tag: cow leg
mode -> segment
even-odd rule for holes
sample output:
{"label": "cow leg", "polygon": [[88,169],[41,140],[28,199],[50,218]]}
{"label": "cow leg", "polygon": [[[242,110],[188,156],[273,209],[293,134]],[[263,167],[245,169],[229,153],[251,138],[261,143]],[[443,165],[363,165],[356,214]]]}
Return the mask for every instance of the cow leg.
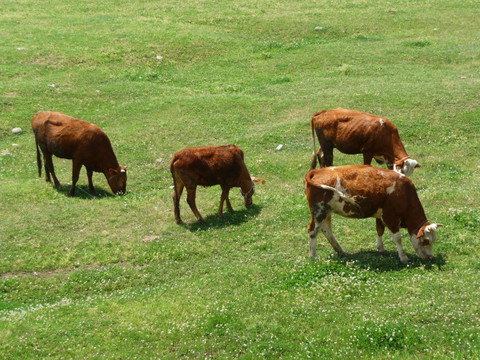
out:
{"label": "cow leg", "polygon": [[181,223],[182,221],[180,215],[180,199],[184,188],[184,184],[180,181],[174,179],[174,192],[172,198],[173,198],[174,208],[175,219],[177,223]]}
{"label": "cow leg", "polygon": [[372,159],[373,159],[373,155],[371,154],[363,153],[364,165],[371,165]]}
{"label": "cow leg", "polygon": [[395,242],[399,256],[400,260],[404,263],[408,263],[408,258],[402,246],[402,241],[400,232],[397,232],[392,235],[392,237],[394,242]]}
{"label": "cow leg", "polygon": [[316,258],[316,241],[320,228],[316,222],[315,221],[314,215],[312,213],[311,222],[308,228],[309,238],[309,256],[314,259]]}
{"label": "cow leg", "polygon": [[202,216],[200,214],[196,206],[195,198],[196,196],[196,186],[189,188],[187,186],[187,202],[189,205],[192,211],[197,218],[199,222],[204,222],[204,220]]}
{"label": "cow leg", "polygon": [[87,168],[87,176],[88,180],[89,190],[92,195],[97,195],[97,193],[94,188],[92,179],[93,173],[93,171]]}
{"label": "cow leg", "polygon": [[75,187],[77,182],[79,178],[80,168],[81,170],[82,163],[77,160],[73,160],[72,169],[72,183],[69,195],[73,197],[75,194]]}
{"label": "cow leg", "polygon": [[228,210],[231,211],[233,210],[231,206],[231,204],[228,197],[229,195],[230,188],[228,187],[223,187],[222,185],[222,192],[221,196],[219,209],[218,212],[218,216],[221,217],[223,216],[223,205],[224,201],[226,201]]}
{"label": "cow leg", "polygon": [[376,218],[376,222],[377,238],[377,248],[380,253],[385,253],[385,250],[382,236],[383,236],[385,228],[385,226],[382,221],[383,220],[377,219]]}
{"label": "cow leg", "polygon": [[52,154],[48,153],[44,155],[45,166],[46,176],[46,180],[47,182],[51,182],[50,178],[50,174],[52,175],[54,182],[55,186],[59,188],[61,187],[60,183],[57,178],[55,174],[52,158]]}
{"label": "cow leg", "polygon": [[45,181],[51,183],[51,180],[49,167],[46,154],[45,156],[44,154],[44,159],[45,177]]}
{"label": "cow leg", "polygon": [[334,149],[333,145],[332,145],[328,143],[322,143],[321,145],[322,153],[320,157],[320,166],[322,167],[326,167],[333,166],[333,149]]}
{"label": "cow leg", "polygon": [[331,226],[331,214],[326,217],[324,221],[323,221],[319,224],[322,231],[325,236],[338,255],[342,256],[346,255],[333,234]]}
{"label": "cow leg", "polygon": [[316,168],[317,163],[317,159],[320,166],[320,167],[324,167],[324,155],[321,147],[320,146],[318,150],[315,154],[315,152],[313,152],[311,164],[310,168],[311,170]]}

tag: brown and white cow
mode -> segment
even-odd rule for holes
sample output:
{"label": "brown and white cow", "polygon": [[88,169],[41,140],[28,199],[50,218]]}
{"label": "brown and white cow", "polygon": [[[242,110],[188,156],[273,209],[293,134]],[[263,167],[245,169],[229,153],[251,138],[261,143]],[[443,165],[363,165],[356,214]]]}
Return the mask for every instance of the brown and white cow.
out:
{"label": "brown and white cow", "polygon": [[39,147],[43,154],[45,165],[46,181],[51,183],[50,173],[57,188],[61,186],[55,174],[51,155],[67,159],[72,159],[72,184],[69,195],[74,197],[76,185],[82,165],[86,167],[90,193],[95,194],[95,190],[92,181],[93,171],[104,173],[113,194],[125,194],[127,178],[126,167],[120,166],[114,153],[109,138],[97,125],[77,119],[59,112],[45,111],[40,111],[33,117],[31,122],[36,144],[38,172],[40,178],[42,166]]}
{"label": "brown and white cow", "polygon": [[[315,169],[318,157],[321,167],[333,166],[333,149],[336,148],[340,151],[347,154],[363,154],[364,164],[370,165],[373,158],[380,164],[386,163],[388,168],[409,176],[413,173],[414,169],[420,166],[417,161],[410,159],[401,140],[396,126],[387,118],[359,111],[337,108],[338,109],[325,110],[317,112],[312,116],[311,121],[313,148],[313,155],[311,169]],[[316,132],[320,145],[316,153],[315,134]]]}
{"label": "brown and white cow", "polygon": [[229,211],[233,211],[229,198],[229,192],[232,187],[240,187],[241,194],[244,198],[246,207],[252,204],[252,196],[255,191],[254,182],[265,182],[265,180],[251,177],[244,161],[244,152],[238,147],[234,145],[228,145],[226,146],[216,146],[194,147],[186,148],[175,153],[171,161],[170,168],[172,174],[174,185],[174,192],[173,197],[175,218],[177,223],[181,223],[179,201],[185,186],[187,190],[187,202],[195,215],[199,221],[203,222],[204,220],[197,209],[195,201],[196,189],[198,185],[203,186],[221,185],[222,191],[218,215],[221,217],[223,213],[223,204],[225,200]]}
{"label": "brown and white cow", "polygon": [[402,247],[400,228],[406,228],[410,236],[411,242],[419,257],[423,259],[429,259],[433,257],[432,249],[437,237],[436,229],[442,224],[431,224],[427,219],[413,183],[409,178],[396,172],[369,165],[350,165],[346,166],[333,167],[311,170],[307,173],[304,182],[305,190],[311,213],[311,222],[308,228],[309,233],[310,255],[313,259],[316,255],[316,237],[321,230],[338,254],[345,254],[332,233],[331,222],[332,213],[351,218],[364,218],[373,217],[377,219],[377,247],[380,252],[384,252],[383,237],[385,226],[392,232],[401,262],[407,263],[408,259]]}

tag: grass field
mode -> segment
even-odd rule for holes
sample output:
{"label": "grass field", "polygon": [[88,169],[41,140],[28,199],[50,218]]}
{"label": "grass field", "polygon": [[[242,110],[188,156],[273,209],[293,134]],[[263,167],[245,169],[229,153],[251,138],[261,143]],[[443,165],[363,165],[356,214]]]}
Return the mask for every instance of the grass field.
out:
{"label": "grass field", "polygon": [[[480,357],[480,190],[480,71],[479,2],[471,0],[389,1],[385,0],[251,1],[64,1],[1,0],[0,19],[0,358],[11,359],[319,359],[475,359]],[[400,264],[394,243],[386,236],[387,255],[377,254],[374,220],[333,219],[333,230],[348,256],[340,259],[320,235],[317,261],[309,260],[307,228],[310,217],[302,183],[311,161],[310,116],[317,110],[338,107],[351,108],[389,117],[397,126],[408,153],[422,165],[412,176],[429,221],[442,223],[432,262],[418,259],[404,231],[404,246],[411,263]],[[57,175],[63,186],[59,191],[37,176],[34,138],[29,123],[38,110],[56,110],[97,124],[109,135],[120,164],[128,166],[127,196],[113,196],[102,173],[93,175],[99,197],[89,196],[85,168],[81,171],[76,198],[67,197],[71,180],[71,161],[54,158]],[[251,175],[266,178],[267,184],[257,186],[253,208],[246,209],[236,189],[230,194],[234,211],[217,218],[220,187],[198,188],[197,204],[207,223],[199,224],[185,202],[181,202],[183,226],[174,222],[169,162],[174,152],[187,146],[229,144],[242,146]],[[335,165],[361,163],[361,157],[335,153]],[[22,127],[23,133],[12,134],[13,127]]]}

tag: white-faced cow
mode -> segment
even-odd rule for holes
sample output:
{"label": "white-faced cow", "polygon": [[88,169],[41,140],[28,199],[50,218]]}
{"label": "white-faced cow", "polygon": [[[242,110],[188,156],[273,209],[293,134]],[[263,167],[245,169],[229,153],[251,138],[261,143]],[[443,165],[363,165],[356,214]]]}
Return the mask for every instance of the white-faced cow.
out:
{"label": "white-faced cow", "polygon": [[[311,169],[315,169],[318,157],[321,167],[333,166],[333,149],[336,148],[340,151],[347,154],[363,154],[364,164],[370,165],[373,158],[380,164],[386,163],[387,167],[408,176],[412,174],[415,168],[419,167],[418,162],[409,157],[401,140],[396,126],[387,118],[359,111],[338,108],[316,112],[311,119],[311,123],[313,147],[313,155]],[[316,152],[315,139],[315,132],[321,145]]]}
{"label": "white-faced cow", "polygon": [[194,147],[186,148],[175,153],[171,161],[170,168],[172,174],[174,185],[174,192],[173,197],[175,218],[177,223],[181,223],[179,201],[185,186],[187,190],[187,202],[195,215],[199,221],[203,222],[204,220],[197,209],[195,201],[196,189],[198,185],[203,186],[221,185],[222,191],[218,215],[221,217],[223,213],[223,204],[225,200],[228,210],[232,212],[232,208],[229,198],[229,192],[232,187],[240,187],[241,194],[244,198],[246,207],[252,204],[252,196],[255,191],[254,182],[265,182],[265,180],[251,177],[247,168],[244,162],[244,153],[240,148],[234,145],[216,146]]}
{"label": "white-faced cow", "polygon": [[405,176],[396,172],[369,165],[348,165],[350,166],[330,167],[312,170],[307,173],[304,182],[305,190],[311,213],[311,222],[308,228],[309,233],[310,255],[313,259],[316,255],[316,237],[321,230],[327,239],[338,254],[345,254],[332,233],[331,222],[332,213],[351,218],[364,218],[373,217],[377,219],[377,247],[380,252],[384,252],[383,237],[385,226],[392,232],[401,262],[407,263],[408,259],[402,247],[400,228],[406,228],[410,236],[411,242],[419,257],[423,259],[429,259],[433,257],[432,249],[437,237],[436,229],[442,224],[432,224],[427,219],[413,183]]}
{"label": "white-faced cow", "polygon": [[72,117],[59,112],[45,111],[40,111],[33,118],[31,122],[36,144],[38,172],[40,177],[42,165],[39,149],[43,152],[46,177],[46,182],[51,182],[50,173],[57,188],[61,186],[55,174],[51,155],[67,159],[72,159],[72,184],[69,196],[75,196],[75,186],[78,180],[81,167],[86,166],[89,188],[92,194],[96,194],[92,181],[93,172],[100,172],[104,174],[113,193],[123,195],[126,191],[127,176],[126,167],[120,166],[114,153],[108,136],[96,125]]}

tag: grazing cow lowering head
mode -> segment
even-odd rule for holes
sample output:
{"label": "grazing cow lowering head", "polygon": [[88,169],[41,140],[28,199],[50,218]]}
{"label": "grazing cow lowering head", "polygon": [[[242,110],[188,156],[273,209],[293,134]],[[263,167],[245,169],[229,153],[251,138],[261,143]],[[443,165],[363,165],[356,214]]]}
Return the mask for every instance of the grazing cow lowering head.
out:
{"label": "grazing cow lowering head", "polygon": [[92,180],[93,172],[100,172],[104,174],[113,193],[118,194],[126,194],[127,172],[126,167],[120,166],[114,153],[108,136],[96,125],[69,116],[59,112],[45,111],[40,111],[33,117],[31,122],[36,144],[38,172],[40,177],[42,165],[40,154],[40,149],[44,157],[46,181],[51,182],[50,173],[57,188],[61,186],[55,174],[52,159],[52,155],[62,158],[73,160],[72,169],[72,185],[69,195],[73,196],[75,192],[75,186],[78,180],[81,167],[86,167],[90,193],[96,194]]}
{"label": "grazing cow lowering head", "polygon": [[[380,164],[386,163],[388,168],[408,176],[412,174],[415,168],[420,167],[417,161],[410,158],[406,152],[395,125],[387,118],[363,112],[339,108],[316,112],[311,119],[313,150],[311,169],[315,169],[318,157],[321,167],[333,166],[333,149],[336,148],[340,151],[347,154],[363,154],[364,164],[370,165],[373,158]],[[316,132],[320,145],[316,153],[315,134]]]}
{"label": "grazing cow lowering head", "polygon": [[406,228],[410,236],[411,242],[419,257],[423,259],[431,259],[433,255],[433,246],[437,238],[436,230],[442,224],[431,224],[427,219],[413,183],[405,176],[393,171],[367,165],[352,165],[348,166],[331,167],[308,171],[304,183],[307,198],[311,213],[311,222],[309,226],[310,256],[315,258],[316,252],[316,237],[321,230],[327,239],[338,254],[343,255],[344,253],[334,236],[331,227],[331,217],[333,213],[350,218],[365,218],[372,217],[376,218],[377,228],[377,247],[380,252],[384,252],[383,237],[385,226],[392,232],[394,241],[401,261],[407,263],[408,259],[403,249],[400,228]]}
{"label": "grazing cow lowering head", "polygon": [[227,207],[229,211],[233,211],[229,198],[229,192],[232,187],[240,187],[240,192],[247,206],[252,205],[252,197],[255,192],[254,182],[266,182],[263,179],[251,177],[244,162],[244,153],[240,148],[234,145],[226,146],[210,146],[186,148],[175,153],[171,161],[170,168],[174,183],[174,192],[173,197],[175,218],[177,223],[181,223],[179,201],[185,186],[187,190],[187,202],[195,215],[199,221],[204,221],[196,206],[195,199],[197,186],[207,186],[220,185],[222,189],[220,204],[218,214],[221,217],[223,213],[223,204],[226,200]]}

